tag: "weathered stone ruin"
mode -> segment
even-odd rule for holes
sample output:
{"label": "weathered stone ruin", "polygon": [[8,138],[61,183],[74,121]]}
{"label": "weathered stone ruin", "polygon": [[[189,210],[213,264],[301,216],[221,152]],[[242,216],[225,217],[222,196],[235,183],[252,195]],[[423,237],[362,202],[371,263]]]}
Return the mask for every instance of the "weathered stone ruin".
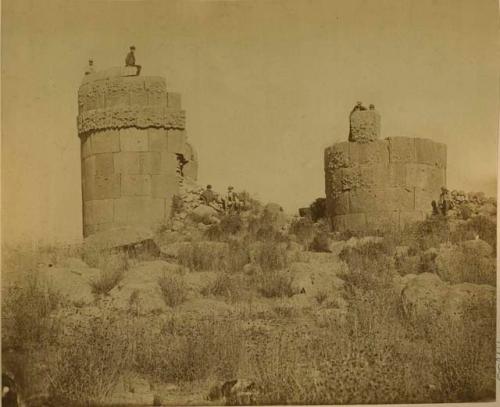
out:
{"label": "weathered stone ruin", "polygon": [[440,188],[446,185],[446,145],[422,138],[413,138],[399,137],[380,139],[380,115],[373,107],[368,110],[355,110],[351,113],[349,141],[336,143],[325,149],[324,158],[325,180],[325,189],[327,201],[327,215],[331,228],[338,231],[351,230],[355,231],[391,227],[401,227],[413,221],[423,220],[427,214],[432,212],[431,201],[439,199]]}
{"label": "weathered stone ruin", "polygon": [[152,229],[170,217],[173,196],[178,193],[181,177],[197,178],[198,163],[195,151],[187,141],[185,112],[181,107],[181,95],[167,91],[165,79],[161,77],[137,76],[134,68],[113,68],[108,70],[92,73],[85,76],[78,92],[78,133],[81,143],[83,210],[83,236],[120,227],[144,227]]}

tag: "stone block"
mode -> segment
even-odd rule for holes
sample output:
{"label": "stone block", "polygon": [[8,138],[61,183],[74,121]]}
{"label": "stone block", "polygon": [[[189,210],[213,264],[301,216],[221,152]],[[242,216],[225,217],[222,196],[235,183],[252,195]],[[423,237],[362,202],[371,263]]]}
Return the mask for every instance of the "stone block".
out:
{"label": "stone block", "polygon": [[345,215],[341,215],[337,216],[332,216],[330,219],[331,223],[331,227],[333,231],[343,231],[347,228],[346,227],[345,221],[346,217]]}
{"label": "stone block", "polygon": [[161,152],[161,173],[164,174],[176,174],[178,163],[177,157],[175,154],[168,152]]}
{"label": "stone block", "polygon": [[345,221],[345,230],[357,231],[361,231],[366,230],[367,226],[366,221],[366,214],[362,213],[350,213],[352,214],[343,215],[341,215],[345,217],[344,223]]}
{"label": "stone block", "polygon": [[367,228],[370,230],[379,230],[379,231],[398,228],[399,224],[399,211],[382,211],[378,212],[366,213],[366,218]]}
{"label": "stone block", "polygon": [[196,161],[189,161],[188,163],[184,165],[183,170],[183,175],[190,178],[195,181],[197,180],[198,168],[198,162]]}
{"label": "stone block", "polygon": [[114,160],[115,172],[129,175],[148,174],[159,174],[161,171],[161,154],[158,152],[121,152],[114,154]]}
{"label": "stone block", "polygon": [[342,178],[343,174],[340,168],[335,171],[326,172],[325,177],[325,191],[327,196],[333,197],[343,192],[344,191],[342,182]]}
{"label": "stone block", "polygon": [[362,212],[366,213],[371,212],[405,210],[413,210],[414,204],[414,189],[392,187],[378,190],[372,189],[360,189],[350,192],[350,209],[351,213],[357,213]]}
{"label": "stone block", "polygon": [[92,153],[91,142],[91,138],[88,136],[82,136],[81,141],[81,156],[82,158],[86,158],[90,156]]}
{"label": "stone block", "polygon": [[379,113],[374,110],[358,110],[351,113],[350,118],[350,126],[349,141],[354,142],[367,142],[375,140],[380,137],[380,126],[381,118]]}
{"label": "stone block", "polygon": [[151,175],[122,175],[121,180],[121,196],[151,196]]}
{"label": "stone block", "polygon": [[168,174],[152,175],[152,196],[155,198],[164,198],[162,199],[171,198],[175,194],[179,193],[179,185],[176,174]]}
{"label": "stone block", "polygon": [[167,197],[164,201],[165,208],[164,219],[165,221],[171,218],[172,214],[172,208],[173,200],[173,196],[171,197]]}
{"label": "stone block", "polygon": [[95,156],[93,155],[91,156],[83,159],[82,162],[83,166],[82,173],[84,177],[85,181],[93,178],[96,174],[96,169]]}
{"label": "stone block", "polygon": [[412,163],[416,162],[415,147],[415,138],[398,137],[387,139],[388,144],[389,142],[389,147],[390,163]]}
{"label": "stone block", "polygon": [[84,187],[85,191],[85,195],[88,200],[92,200],[111,199],[120,197],[120,174],[116,174],[108,176],[97,176],[84,180],[85,185]]}
{"label": "stone block", "polygon": [[407,164],[406,169],[406,185],[410,187],[416,187],[422,189],[427,189],[433,191],[439,191],[441,187],[445,185],[444,169],[426,164]]}
{"label": "stone block", "polygon": [[327,197],[327,211],[330,216],[344,215],[349,213],[349,192],[344,192],[332,197]]}
{"label": "stone block", "polygon": [[129,87],[126,81],[121,78],[115,78],[117,79],[112,79],[106,82],[106,86],[104,88],[104,92],[105,108],[112,108],[122,106],[129,106]]}
{"label": "stone block", "polygon": [[161,91],[157,89],[148,89],[148,105],[153,106],[166,106],[167,104],[167,95],[165,91]]}
{"label": "stone block", "polygon": [[425,220],[426,214],[422,211],[400,211],[399,225],[402,229],[406,226],[413,224],[413,223]]}
{"label": "stone block", "polygon": [[113,175],[114,171],[113,153],[102,153],[94,155],[95,159],[95,165],[96,175],[100,176],[104,176]]}
{"label": "stone block", "polygon": [[149,138],[149,149],[152,151],[168,151],[168,141],[167,130],[162,128],[148,128]]}
{"label": "stone block", "polygon": [[400,163],[389,163],[389,180],[388,185],[392,187],[406,187],[406,164]]}
{"label": "stone block", "polygon": [[414,191],[415,199],[414,210],[423,212],[428,213],[432,213],[432,201],[435,200],[436,202],[439,200],[440,190],[431,190],[427,189],[415,188],[415,193]]}
{"label": "stone block", "polygon": [[119,138],[117,130],[102,130],[94,133],[90,136],[91,140],[92,152],[94,154],[120,151],[120,145]]}
{"label": "stone block", "polygon": [[339,169],[340,175],[340,183],[341,191],[343,192],[365,187],[364,181],[359,167],[350,167],[346,168]]}
{"label": "stone block", "polygon": [[124,197],[114,201],[114,219],[116,223],[129,225],[133,224],[140,225],[153,225],[162,222],[165,218],[165,199],[155,199],[148,197]]}
{"label": "stone block", "polygon": [[120,147],[121,151],[149,151],[149,139],[147,130],[142,130],[135,128],[127,128],[125,129],[120,129],[119,133],[120,143]]}
{"label": "stone block", "polygon": [[384,164],[389,162],[389,150],[387,141],[383,140],[378,140],[366,143],[349,143],[349,156],[351,165],[374,164]]}
{"label": "stone block", "polygon": [[184,130],[170,129],[167,131],[167,135],[168,151],[171,153],[183,153],[184,149],[184,145],[186,142],[186,133]]}
{"label": "stone block", "polygon": [[129,92],[129,102],[130,106],[138,106],[136,105],[145,106],[148,104],[148,93],[145,87],[143,77],[139,76],[140,77],[134,76],[136,77],[131,77],[127,79],[127,81]]}
{"label": "stone block", "polygon": [[446,168],[446,147],[444,144],[438,143],[428,139],[416,138],[415,139],[416,162],[422,164],[426,164],[440,168]]}
{"label": "stone block", "polygon": [[324,163],[325,171],[328,170],[334,171],[340,168],[350,167],[349,150],[349,142],[341,142],[333,145],[325,149],[324,154]]}
{"label": "stone block", "polygon": [[113,222],[113,211],[114,205],[112,199],[104,199],[102,200],[94,200],[88,201],[83,203],[84,213],[84,224],[87,225],[101,224],[102,223]]}
{"label": "stone block", "polygon": [[180,93],[167,92],[167,105],[169,108],[180,109],[181,109],[181,97]]}
{"label": "stone block", "polygon": [[381,164],[366,165],[361,165],[359,168],[362,186],[367,188],[374,189],[382,189],[390,186],[390,168],[388,163],[383,163]]}

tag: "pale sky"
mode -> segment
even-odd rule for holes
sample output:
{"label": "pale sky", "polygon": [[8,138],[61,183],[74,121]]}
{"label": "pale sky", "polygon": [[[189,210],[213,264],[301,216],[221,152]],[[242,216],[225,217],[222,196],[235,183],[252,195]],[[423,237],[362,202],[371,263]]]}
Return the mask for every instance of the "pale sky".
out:
{"label": "pale sky", "polygon": [[426,0],[192,1],[109,1],[3,0],[2,7],[2,227],[3,240],[35,239],[67,241],[81,238],[81,197],[79,143],[76,127],[77,92],[88,58],[93,57],[97,69],[121,65],[130,45],[136,45],[136,58],[143,67],[142,75],[164,75],[171,90],[180,92],[187,115],[188,138],[198,151],[200,184],[210,183],[222,193],[228,184],[255,194],[263,201],[279,202],[290,213],[324,195],[323,150],[328,145],[348,139],[348,113],[357,100],[375,104],[382,116],[382,137],[411,136],[430,138],[448,144],[448,187],[495,194],[498,121],[498,3],[494,0]]}

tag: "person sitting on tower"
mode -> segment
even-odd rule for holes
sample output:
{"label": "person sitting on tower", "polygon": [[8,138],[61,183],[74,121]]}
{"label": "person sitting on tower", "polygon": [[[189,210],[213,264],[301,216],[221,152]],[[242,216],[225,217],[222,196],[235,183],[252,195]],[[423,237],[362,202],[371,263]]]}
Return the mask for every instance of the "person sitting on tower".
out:
{"label": "person sitting on tower", "polygon": [[135,59],[135,46],[131,45],[133,46],[130,46],[130,52],[127,54],[125,62],[125,66],[136,67],[137,69],[136,76],[138,76],[140,74],[141,70],[141,65],[137,65]]}
{"label": "person sitting on tower", "polygon": [[351,114],[358,110],[361,111],[367,110],[366,107],[363,106],[361,101],[358,101],[351,112]]}
{"label": "person sitting on tower", "polygon": [[88,62],[88,67],[86,67],[85,71],[85,75],[88,75],[94,73],[95,71],[92,58],[91,60],[90,58]]}

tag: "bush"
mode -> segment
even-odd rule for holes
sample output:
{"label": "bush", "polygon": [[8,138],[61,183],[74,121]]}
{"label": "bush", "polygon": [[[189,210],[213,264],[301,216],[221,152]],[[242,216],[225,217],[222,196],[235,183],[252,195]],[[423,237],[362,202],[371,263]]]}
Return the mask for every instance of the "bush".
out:
{"label": "bush", "polygon": [[158,281],[162,294],[164,300],[166,305],[170,307],[175,307],[186,301],[188,288],[183,279],[179,276],[163,275]]}
{"label": "bush", "polygon": [[99,277],[95,280],[90,282],[91,288],[93,293],[99,295],[108,295],[111,290],[119,284],[119,282],[123,280],[125,271],[122,269],[105,269],[101,271]]}
{"label": "bush", "polygon": [[331,252],[330,247],[330,242],[328,234],[325,232],[321,232],[317,234],[316,235],[313,240],[309,247],[310,250],[316,252]]}
{"label": "bush", "polygon": [[263,296],[268,298],[283,297],[290,297],[297,293],[293,286],[293,277],[285,271],[271,271],[269,272],[265,272],[259,273],[256,277],[258,290]]}
{"label": "bush", "polygon": [[78,406],[98,404],[109,394],[117,383],[121,374],[129,368],[132,362],[134,335],[134,329],[131,323],[117,320],[108,315],[91,319],[88,323],[73,328],[73,335],[61,336],[59,342],[56,353],[49,366],[51,402],[55,405],[73,405]]}
{"label": "bush", "polygon": [[308,247],[310,243],[314,238],[315,230],[314,225],[310,219],[306,218],[302,218],[292,221],[290,228],[290,233],[295,235],[300,243]]}
{"label": "bush", "polygon": [[482,240],[486,241],[493,249],[495,255],[496,254],[497,240],[497,230],[496,223],[484,216],[474,216],[465,223],[459,225],[455,231],[451,233],[451,242],[457,242],[474,239],[476,235]]}
{"label": "bush", "polygon": [[52,312],[58,309],[64,303],[63,296],[49,285],[42,282],[37,272],[28,272],[21,281],[21,286],[7,290],[6,298],[3,300],[2,313],[2,336],[4,344],[8,343],[14,346],[30,346],[44,342],[49,343],[53,341],[58,332],[58,321],[51,317]]}
{"label": "bush", "polygon": [[243,330],[237,320],[218,320],[214,318],[210,318],[203,320],[171,320],[159,334],[155,333],[150,329],[144,329],[138,340],[135,358],[137,372],[153,377],[153,380],[166,383],[171,382],[197,381],[209,378],[217,380],[226,380],[233,377],[237,377],[240,359],[243,353],[244,339]]}
{"label": "bush", "polygon": [[280,270],[286,268],[288,264],[287,256],[286,251],[286,246],[278,243],[273,242],[271,243],[266,243],[259,245],[257,251],[255,261],[260,266],[263,271],[271,271]]}
{"label": "bush", "polygon": [[215,242],[211,243],[207,242],[194,242],[194,243],[183,245],[179,248],[178,255],[178,260],[179,264],[193,271],[202,271],[221,270],[225,268],[225,259],[228,253],[227,248],[224,244]]}

